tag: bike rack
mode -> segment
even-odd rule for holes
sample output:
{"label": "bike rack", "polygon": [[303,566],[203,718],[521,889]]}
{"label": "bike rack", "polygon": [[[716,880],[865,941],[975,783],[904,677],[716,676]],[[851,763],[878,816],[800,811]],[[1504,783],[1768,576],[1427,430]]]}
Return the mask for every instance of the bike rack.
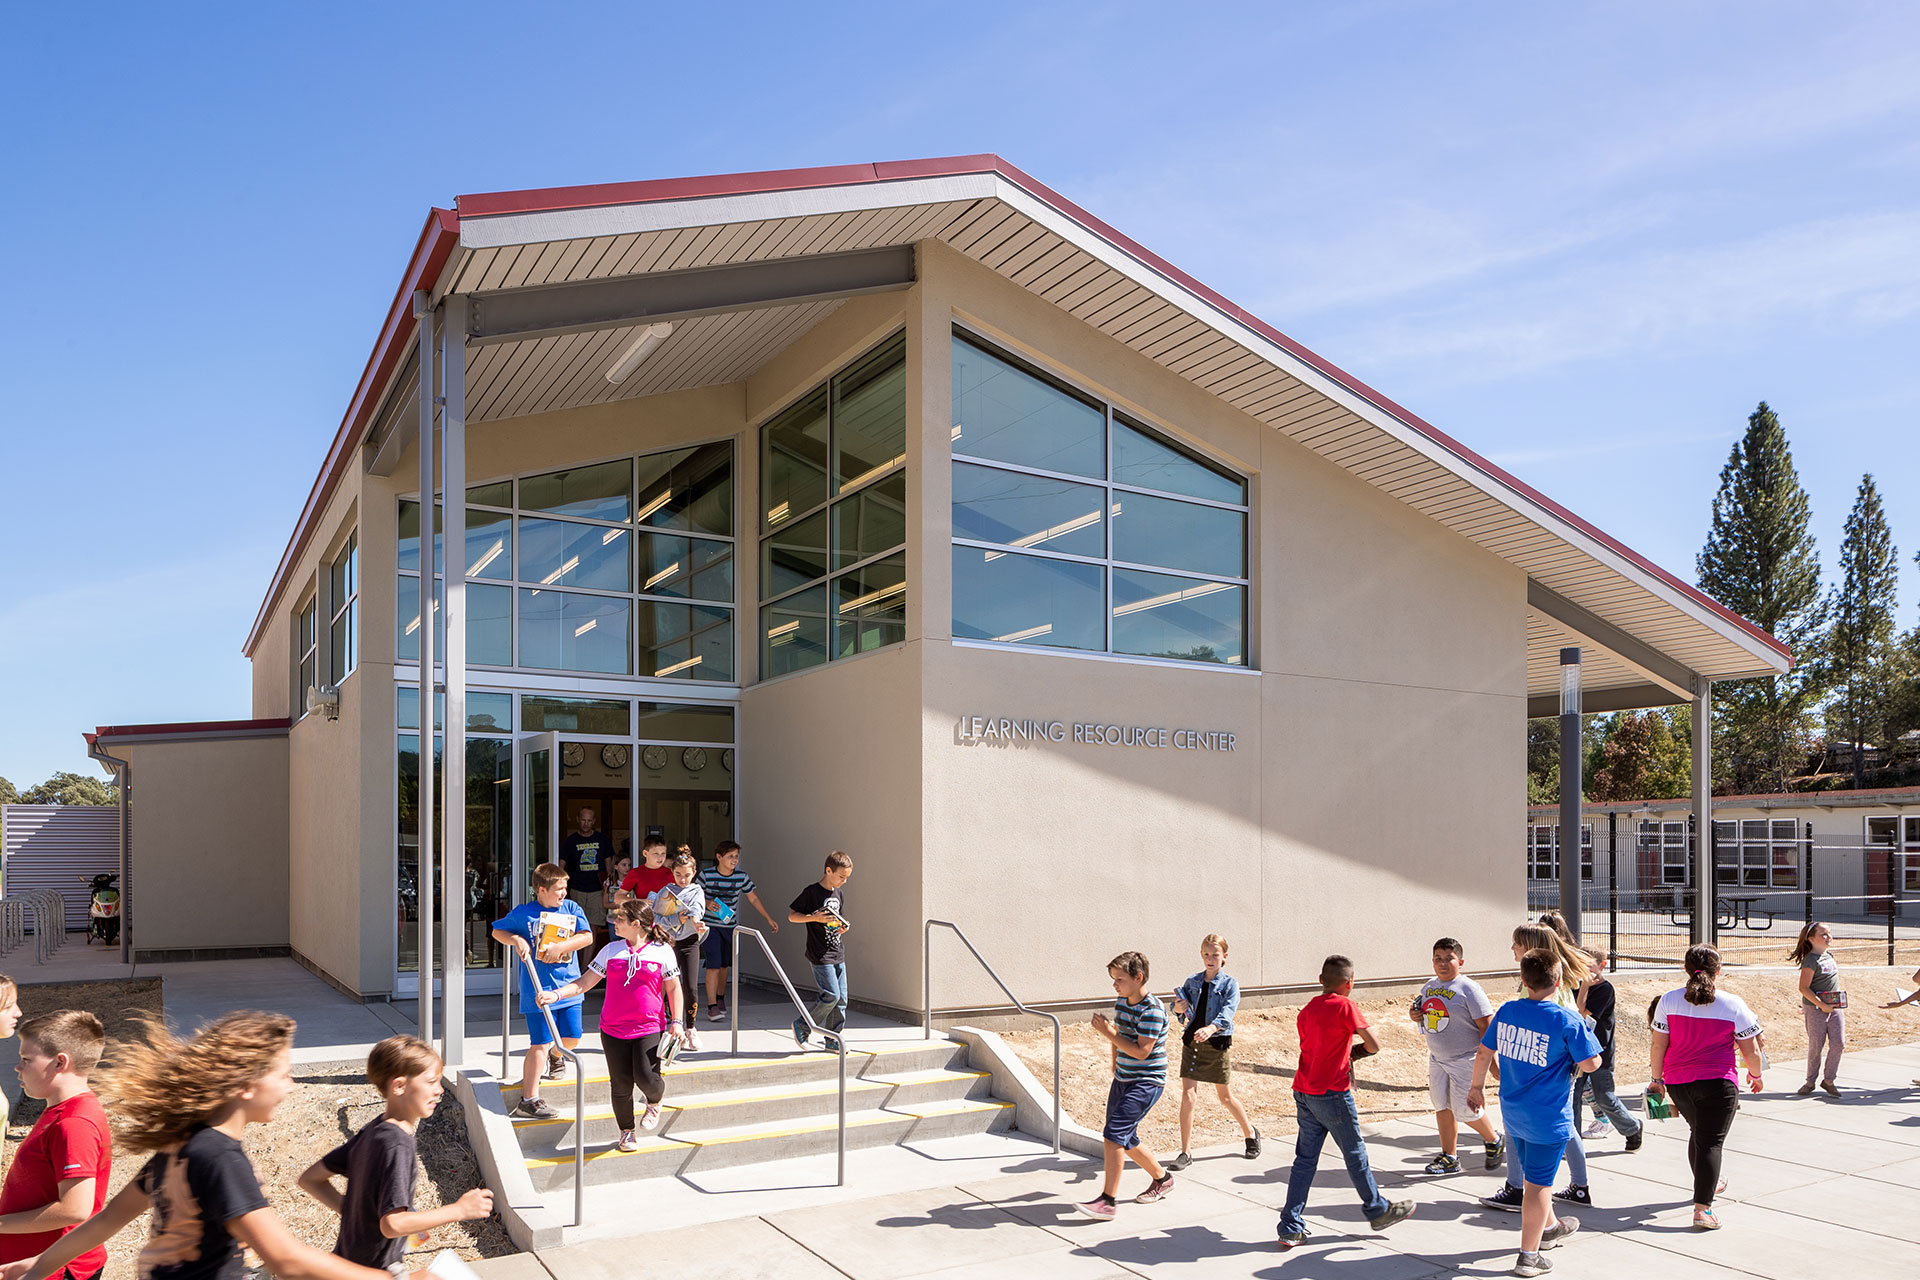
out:
{"label": "bike rack", "polygon": [[[573,1226],[581,1226],[584,1220],[584,1135],[586,1126],[584,1065],[581,1058],[562,1044],[551,1009],[536,1004],[550,1031],[552,1048],[573,1064],[575,1074],[574,1213]],[[511,1009],[513,991],[517,984],[508,973],[503,972],[502,1039],[502,1081],[507,1080],[511,1061],[510,1051]],[[539,976],[530,957],[520,955],[517,948],[508,946],[507,953],[519,957],[535,990],[540,990]],[[425,975],[423,980],[431,983],[431,975]]]}
{"label": "bike rack", "polygon": [[761,932],[746,926],[735,926],[732,944],[732,966],[729,978],[729,1011],[731,1023],[730,1057],[739,1055],[739,988],[741,935],[750,935],[758,944],[808,1028],[832,1039],[838,1047],[838,1069],[837,1186],[845,1186],[846,1146],[846,1045],[843,1034],[827,1030],[815,1023],[806,1005],[802,1003],[783,968],[778,962]]}
{"label": "bike rack", "polygon": [[974,946],[957,924],[942,920],[927,920],[923,930],[923,1029],[927,1039],[932,1039],[931,960],[931,932],[936,926],[951,930],[1005,994],[1019,1012],[1046,1018],[1053,1024],[1054,1052],[1053,1085],[1053,1151],[1057,1156],[1061,1151],[1062,1107],[1061,1100],[1061,1021],[1056,1015],[1024,1005]]}

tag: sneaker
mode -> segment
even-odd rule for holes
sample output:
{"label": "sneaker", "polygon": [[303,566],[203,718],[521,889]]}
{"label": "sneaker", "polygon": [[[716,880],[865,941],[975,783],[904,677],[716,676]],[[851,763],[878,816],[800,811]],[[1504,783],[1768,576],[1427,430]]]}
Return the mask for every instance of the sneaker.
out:
{"label": "sneaker", "polygon": [[1485,1168],[1489,1170],[1498,1169],[1504,1165],[1507,1149],[1506,1143],[1503,1136],[1487,1144],[1485,1148]]}
{"label": "sneaker", "polygon": [[1370,1222],[1371,1229],[1377,1232],[1382,1232],[1411,1216],[1415,1208],[1414,1202],[1410,1200],[1391,1203],[1386,1213]]}
{"label": "sneaker", "polygon": [[549,1053],[543,1077],[547,1080],[558,1080],[564,1077],[566,1069],[566,1060],[560,1055],[556,1053]]}
{"label": "sneaker", "polygon": [[1610,1133],[1612,1126],[1603,1116],[1592,1121],[1581,1131],[1581,1137],[1585,1140],[1595,1140],[1606,1136]]}
{"label": "sneaker", "polygon": [[1625,1151],[1631,1153],[1639,1151],[1643,1145],[1644,1129],[1628,1136],[1625,1141]]}
{"label": "sneaker", "polygon": [[1579,1229],[1578,1219],[1571,1217],[1560,1217],[1554,1226],[1544,1231],[1539,1245],[1542,1251],[1558,1247],[1562,1243]]}
{"label": "sneaker", "polygon": [[1530,1253],[1522,1252],[1518,1256],[1515,1264],[1511,1271],[1512,1275],[1524,1277],[1534,1277],[1550,1272],[1553,1268],[1552,1261],[1539,1252]]}
{"label": "sneaker", "polygon": [[687,1037],[685,1045],[686,1049],[693,1052],[699,1052],[701,1048],[701,1043],[697,1028],[690,1023],[687,1027]]}
{"label": "sneaker", "polygon": [[1497,1192],[1490,1196],[1482,1197],[1480,1202],[1486,1207],[1519,1213],[1522,1209],[1524,1197],[1521,1189],[1507,1183]]}
{"label": "sneaker", "polygon": [[1554,1193],[1552,1199],[1559,1202],[1591,1207],[1593,1203],[1588,1186],[1581,1184],[1571,1184],[1564,1189]]}
{"label": "sneaker", "polygon": [[724,1021],[726,1017],[725,1002],[721,1001],[709,1006],[707,1017],[710,1023],[718,1023]]}
{"label": "sneaker", "polygon": [[1188,1152],[1182,1151],[1164,1164],[1164,1168],[1170,1172],[1184,1171],[1193,1164],[1193,1158]]}
{"label": "sneaker", "polygon": [[621,1131],[619,1139],[616,1145],[617,1150],[624,1153],[636,1152],[639,1144],[635,1130],[631,1129],[626,1129]]}
{"label": "sneaker", "polygon": [[1303,1229],[1297,1232],[1280,1232],[1277,1237],[1278,1246],[1284,1253],[1305,1243],[1311,1238],[1312,1233]]}
{"label": "sneaker", "polygon": [[662,1108],[656,1104],[650,1104],[645,1109],[641,1118],[641,1128],[646,1132],[651,1133],[658,1129],[662,1118]]}
{"label": "sneaker", "polygon": [[1829,1095],[1835,1097],[1841,1096],[1841,1091],[1833,1080],[1827,1080],[1822,1082],[1820,1087]]}
{"label": "sneaker", "polygon": [[1812,1079],[1808,1079],[1796,1092],[1796,1096],[1804,1097],[1809,1096],[1814,1092],[1815,1087],[1815,1083]]}
{"label": "sneaker", "polygon": [[1158,1202],[1170,1195],[1173,1185],[1172,1173],[1168,1172],[1158,1179],[1152,1181],[1148,1188],[1134,1198],[1136,1204],[1149,1204]]}
{"label": "sneaker", "polygon": [[797,1045],[803,1049],[808,1048],[809,1038],[809,1031],[804,1021],[796,1019],[792,1025],[792,1030]]}
{"label": "sneaker", "polygon": [[1117,1215],[1116,1201],[1102,1194],[1089,1202],[1075,1204],[1075,1210],[1088,1217],[1104,1221],[1112,1221]]}
{"label": "sneaker", "polygon": [[530,1099],[524,1097],[515,1108],[513,1114],[520,1117],[545,1120],[557,1118],[559,1113],[542,1098],[535,1097]]}
{"label": "sneaker", "polygon": [[1700,1230],[1718,1230],[1721,1226],[1711,1207],[1695,1210],[1692,1220],[1693,1227]]}
{"label": "sneaker", "polygon": [[1244,1158],[1251,1160],[1261,1156],[1262,1146],[1260,1133],[1256,1126],[1252,1136],[1245,1140]]}
{"label": "sneaker", "polygon": [[1452,1154],[1442,1153],[1425,1165],[1425,1172],[1434,1175],[1450,1174],[1460,1172],[1462,1167],[1458,1157]]}

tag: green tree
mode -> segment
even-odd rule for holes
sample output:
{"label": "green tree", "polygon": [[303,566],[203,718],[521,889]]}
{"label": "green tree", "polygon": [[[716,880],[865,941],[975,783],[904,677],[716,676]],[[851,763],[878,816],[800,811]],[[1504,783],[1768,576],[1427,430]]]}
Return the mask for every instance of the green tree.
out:
{"label": "green tree", "polygon": [[21,803],[21,798],[19,793],[12,783],[4,777],[0,777],[0,804],[14,804]]}
{"label": "green tree", "polygon": [[1711,532],[1697,560],[1698,583],[1706,593],[1787,644],[1796,653],[1796,667],[1786,674],[1729,682],[1715,687],[1716,752],[1729,760],[1729,782],[1737,792],[1786,791],[1788,777],[1799,769],[1812,736],[1812,714],[1822,690],[1818,650],[1823,624],[1818,556],[1810,529],[1810,506],[1794,466],[1785,431],[1770,406],[1761,401],[1723,470],[1713,506]]}
{"label": "green tree", "polygon": [[1846,524],[1840,555],[1840,577],[1826,605],[1831,624],[1825,640],[1826,682],[1838,692],[1827,712],[1828,726],[1849,745],[1853,787],[1864,786],[1864,746],[1875,737],[1884,738],[1890,699],[1895,691],[1895,616],[1898,572],[1897,554],[1879,494],[1870,473],[1863,477]]}
{"label": "green tree", "polygon": [[1688,707],[1669,711],[1623,712],[1611,717],[1589,751],[1585,789],[1588,799],[1599,802],[1681,798],[1691,794],[1691,713]]}
{"label": "green tree", "polygon": [[28,790],[22,797],[21,802],[29,804],[89,805],[107,805],[115,803],[117,798],[113,789],[99,779],[70,772],[58,772],[44,782]]}

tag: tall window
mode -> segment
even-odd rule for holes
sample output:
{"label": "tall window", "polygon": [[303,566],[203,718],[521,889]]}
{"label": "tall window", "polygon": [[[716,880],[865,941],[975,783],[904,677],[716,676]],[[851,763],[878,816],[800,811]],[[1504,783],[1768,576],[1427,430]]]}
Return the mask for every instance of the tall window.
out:
{"label": "tall window", "polygon": [[1717,821],[1713,823],[1716,885],[1724,886],[1796,888],[1800,885],[1801,849],[1798,826],[1794,819],[1752,819],[1736,821]]}
{"label": "tall window", "polygon": [[297,660],[295,701],[301,716],[311,710],[311,692],[316,685],[318,676],[317,660],[318,640],[318,600],[310,599],[298,612],[295,619]]}
{"label": "tall window", "polygon": [[775,417],[761,430],[761,590],[762,676],[773,677],[904,641],[906,613],[905,337],[893,337]]}
{"label": "tall window", "polygon": [[[471,487],[467,493],[465,561],[468,663],[483,667],[514,667],[656,678],[732,682],[735,673],[733,468],[731,443],[718,442]],[[403,500],[399,510],[396,656],[419,660],[420,504]],[[433,572],[444,579],[445,555],[437,510]]]}
{"label": "tall window", "polygon": [[1920,891],[1920,816],[1871,816],[1866,819],[1866,839],[1869,846],[1886,846],[1891,848],[1892,872],[1896,882],[1907,892]]}
{"label": "tall window", "polygon": [[[1557,881],[1560,873],[1559,852],[1559,827],[1552,824],[1531,824],[1528,829],[1528,873],[1530,880]],[[1594,877],[1593,846],[1593,827],[1585,823],[1581,827],[1581,880],[1592,881]]]}
{"label": "tall window", "polygon": [[1689,826],[1686,821],[1645,820],[1640,823],[1639,836],[1642,855],[1642,883],[1644,888],[1656,884],[1663,886],[1685,886],[1691,883]]}
{"label": "tall window", "polygon": [[963,334],[953,337],[953,625],[956,638],[1093,651],[1202,663],[1246,665],[1248,486],[1243,478],[1187,450],[1105,404]]}
{"label": "tall window", "polygon": [[349,535],[346,545],[329,569],[330,647],[329,679],[337,685],[354,670],[357,663],[358,638],[357,621],[358,574],[357,535],[357,531]]}

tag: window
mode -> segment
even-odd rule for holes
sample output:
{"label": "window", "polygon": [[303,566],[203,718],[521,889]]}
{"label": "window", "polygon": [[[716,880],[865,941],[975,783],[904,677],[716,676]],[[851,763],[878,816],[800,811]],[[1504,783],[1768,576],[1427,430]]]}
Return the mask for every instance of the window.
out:
{"label": "window", "polygon": [[[468,663],[480,667],[511,667],[731,683],[735,678],[735,552],[732,444],[715,442],[470,487],[467,492],[465,559]],[[405,500],[399,506],[396,657],[419,660],[421,542],[419,503]],[[444,577],[445,553],[436,509],[433,572]]]}
{"label": "window", "polygon": [[295,702],[301,716],[311,710],[311,691],[316,687],[318,678],[317,658],[318,648],[318,600],[313,597],[298,611],[295,621],[295,651],[297,655]]}
{"label": "window", "polygon": [[1869,845],[1884,845],[1893,847],[1892,859],[1903,891],[1920,892],[1920,816],[1874,816],[1866,819],[1866,840]]}
{"label": "window", "polygon": [[1647,820],[1640,823],[1640,843],[1644,871],[1642,885],[1685,886],[1691,883],[1689,851],[1689,824],[1685,821]]}
{"label": "window", "polygon": [[1714,822],[1715,881],[1717,886],[1756,888],[1797,888],[1800,884],[1801,844],[1798,825],[1793,819],[1747,819]]}
{"label": "window", "polygon": [[905,568],[906,518],[905,337],[895,336],[774,417],[761,430],[761,666],[763,679],[904,642],[908,593]]}
{"label": "window", "polygon": [[358,573],[357,534],[350,533],[345,546],[329,569],[330,645],[329,680],[337,685],[356,668],[358,647],[357,621]]}
{"label": "window", "polygon": [[1248,489],[1245,479],[1173,443],[1127,416],[968,336],[953,336],[953,598],[955,638],[1227,665],[1246,665]]}
{"label": "window", "polygon": [[[1528,879],[1557,882],[1560,872],[1558,852],[1560,835],[1558,826],[1553,824],[1531,824],[1528,829]],[[1581,824],[1581,880],[1592,881],[1594,877],[1593,844],[1593,829],[1591,824]]]}

